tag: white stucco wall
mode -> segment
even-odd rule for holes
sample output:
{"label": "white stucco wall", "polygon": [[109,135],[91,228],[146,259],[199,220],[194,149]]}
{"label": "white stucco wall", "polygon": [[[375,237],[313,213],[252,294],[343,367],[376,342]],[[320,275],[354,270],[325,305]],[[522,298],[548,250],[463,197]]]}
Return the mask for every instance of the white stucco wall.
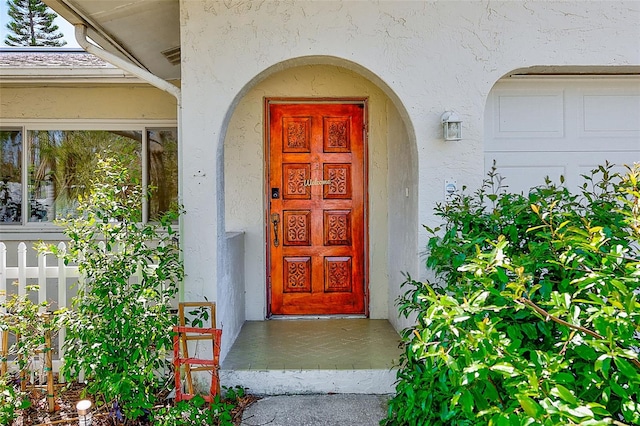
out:
{"label": "white stucco wall", "polygon": [[244,245],[244,233],[226,233],[225,237],[226,245],[226,249],[229,253],[223,266],[223,271],[224,281],[228,285],[220,286],[217,296],[216,306],[217,326],[223,330],[222,337],[220,358],[221,362],[225,359],[233,343],[237,337],[245,321],[245,279],[244,262],[243,262],[245,250]]}
{"label": "white stucco wall", "polygon": [[[513,69],[536,65],[636,65],[640,63],[640,2],[582,1],[447,1],[315,2],[307,1],[269,2],[181,0],[182,85],[183,99],[182,143],[186,160],[182,168],[184,204],[188,212],[184,221],[185,256],[187,272],[187,292],[201,293],[215,299],[219,254],[224,255],[225,208],[224,203],[223,146],[229,120],[236,106],[259,80],[287,66],[289,60],[311,56],[341,58],[381,88],[393,103],[406,127],[409,139],[415,142],[418,170],[417,205],[410,205],[421,224],[437,224],[432,214],[435,203],[442,200],[444,179],[455,178],[459,185],[477,186],[483,178],[483,117],[488,92],[498,79]],[[455,109],[463,118],[463,141],[444,143],[441,138],[439,117],[446,109]],[[426,234],[418,227],[418,247],[426,246]],[[259,131],[259,123],[246,123]],[[416,252],[414,265],[422,263]],[[419,276],[427,276],[421,266]]]}
{"label": "white stucco wall", "polygon": [[420,228],[418,220],[418,183],[417,176],[418,172],[415,142],[405,144],[401,142],[411,140],[397,110],[389,105],[388,114],[388,159],[390,179],[389,184],[388,260],[389,268],[389,282],[387,303],[389,321],[398,330],[409,326],[409,320],[398,315],[396,303],[397,299],[404,291],[400,286],[406,279],[405,272],[415,276],[419,264],[418,255],[422,248],[418,246],[418,232]]}
{"label": "white stucco wall", "polygon": [[176,101],[174,97],[165,92],[145,84],[97,84],[29,83],[31,84],[3,82],[0,86],[0,124],[5,124],[10,120],[22,120],[26,122],[42,119],[58,119],[70,122],[77,119],[124,120],[152,120],[156,119],[167,120],[176,120]]}

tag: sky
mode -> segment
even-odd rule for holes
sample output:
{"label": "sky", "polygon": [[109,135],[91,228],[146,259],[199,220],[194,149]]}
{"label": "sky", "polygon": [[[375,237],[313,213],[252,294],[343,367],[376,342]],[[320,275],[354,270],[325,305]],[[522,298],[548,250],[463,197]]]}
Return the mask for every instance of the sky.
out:
{"label": "sky", "polygon": [[[59,27],[59,31],[64,35],[64,39],[67,43],[63,48],[79,48],[74,35],[74,27],[62,18],[58,17],[54,22]],[[0,48],[9,47],[4,42],[6,35],[8,32],[7,25],[10,19],[8,15],[8,8],[6,0],[0,0]]]}

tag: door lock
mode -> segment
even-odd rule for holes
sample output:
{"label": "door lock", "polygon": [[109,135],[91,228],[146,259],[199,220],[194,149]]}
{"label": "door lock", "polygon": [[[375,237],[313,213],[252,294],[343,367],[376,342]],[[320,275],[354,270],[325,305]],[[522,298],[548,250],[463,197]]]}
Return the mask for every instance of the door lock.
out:
{"label": "door lock", "polygon": [[279,189],[280,188],[271,188],[271,195],[272,199],[279,199],[280,194]]}

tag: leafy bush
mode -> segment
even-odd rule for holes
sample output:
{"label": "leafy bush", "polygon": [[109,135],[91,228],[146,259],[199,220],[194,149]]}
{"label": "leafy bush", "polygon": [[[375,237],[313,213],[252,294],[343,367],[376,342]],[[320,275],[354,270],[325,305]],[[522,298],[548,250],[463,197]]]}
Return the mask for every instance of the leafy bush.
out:
{"label": "leafy bush", "polygon": [[[32,359],[36,354],[51,350],[47,345],[45,336],[46,332],[56,333],[59,329],[57,312],[52,314],[39,312],[49,305],[45,302],[36,304],[31,301],[28,293],[23,295],[13,294],[4,301],[0,302],[0,331],[6,331],[15,336],[20,336],[8,349],[8,357],[12,356],[16,358],[18,369],[22,372],[19,379],[10,372],[0,375],[0,425],[7,425],[17,418],[19,410],[32,406],[27,393],[19,391],[20,383],[28,374]],[[26,291],[31,292],[37,291],[38,286],[28,286]],[[8,360],[0,356],[0,363]]]}
{"label": "leafy bush", "polygon": [[184,426],[191,425],[195,426],[206,425],[210,425],[229,426],[234,425],[234,413],[240,400],[245,397],[245,390],[239,386],[234,388],[226,388],[225,399],[221,398],[219,395],[215,396],[212,403],[206,403],[202,396],[197,395],[190,400],[185,400],[178,402],[174,407],[166,407],[158,411],[154,418],[153,424],[157,426]]}
{"label": "leafy bush", "polygon": [[442,228],[431,229],[426,264],[435,271],[438,283],[420,282],[407,276],[405,294],[397,301],[401,314],[416,319],[416,326],[403,331],[404,353],[394,398],[390,401],[388,417],[382,423],[389,425],[495,425],[640,424],[640,301],[640,210],[639,165],[629,168],[625,175],[613,174],[608,164],[587,175],[580,195],[549,182],[532,190],[528,196],[505,193],[494,167],[482,188],[472,195],[462,195],[448,205],[438,205],[435,213],[445,221]]}
{"label": "leafy bush", "polygon": [[17,390],[17,385],[11,382],[9,374],[0,375],[0,425],[11,425],[14,420],[18,417],[19,410],[25,409],[31,406],[31,403],[26,394]]}
{"label": "leafy bush", "polygon": [[60,326],[59,322],[60,312],[47,313],[43,312],[48,306],[48,302],[34,303],[29,299],[29,293],[36,293],[39,286],[33,285],[26,288],[27,293],[23,295],[13,294],[6,300],[0,303],[0,331],[6,331],[15,336],[21,336],[9,348],[9,355],[14,355],[17,359],[18,369],[23,370],[28,369],[32,358],[37,354],[51,349],[46,346],[45,334],[49,332],[53,335],[59,331]]}
{"label": "leafy bush", "polygon": [[96,397],[96,402],[114,403],[115,415],[135,419],[147,415],[154,405],[157,392],[168,385],[157,372],[167,367],[166,356],[172,348],[172,328],[175,319],[171,312],[171,302],[183,277],[183,269],[173,224],[177,217],[176,213],[164,215],[160,223],[141,223],[140,207],[144,196],[139,185],[132,184],[127,169],[113,159],[100,159],[88,196],[79,199],[78,218],[71,218],[61,222],[70,241],[68,251],[62,254],[54,245],[43,248],[63,257],[66,263],[77,263],[82,277],[72,310],[68,311],[63,373],[68,380],[75,379],[84,373],[88,392]]}

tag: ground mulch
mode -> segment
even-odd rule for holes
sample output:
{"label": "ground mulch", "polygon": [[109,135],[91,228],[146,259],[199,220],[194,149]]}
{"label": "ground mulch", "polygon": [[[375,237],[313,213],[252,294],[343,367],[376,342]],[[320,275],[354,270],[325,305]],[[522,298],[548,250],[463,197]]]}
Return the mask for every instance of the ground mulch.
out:
{"label": "ground mulch", "polygon": [[[70,384],[56,390],[55,409],[54,413],[49,413],[45,389],[35,389],[29,391],[32,404],[30,408],[23,410],[18,418],[13,422],[12,426],[78,426],[78,420],[76,406],[77,402],[82,399],[91,399],[83,396],[84,385],[79,384]],[[106,405],[92,408],[92,426],[151,426],[149,421],[128,421],[124,423],[119,423],[110,411],[110,407]],[[233,412],[234,418],[234,425],[241,425],[243,410],[259,398],[247,394],[236,402],[236,408]]]}

